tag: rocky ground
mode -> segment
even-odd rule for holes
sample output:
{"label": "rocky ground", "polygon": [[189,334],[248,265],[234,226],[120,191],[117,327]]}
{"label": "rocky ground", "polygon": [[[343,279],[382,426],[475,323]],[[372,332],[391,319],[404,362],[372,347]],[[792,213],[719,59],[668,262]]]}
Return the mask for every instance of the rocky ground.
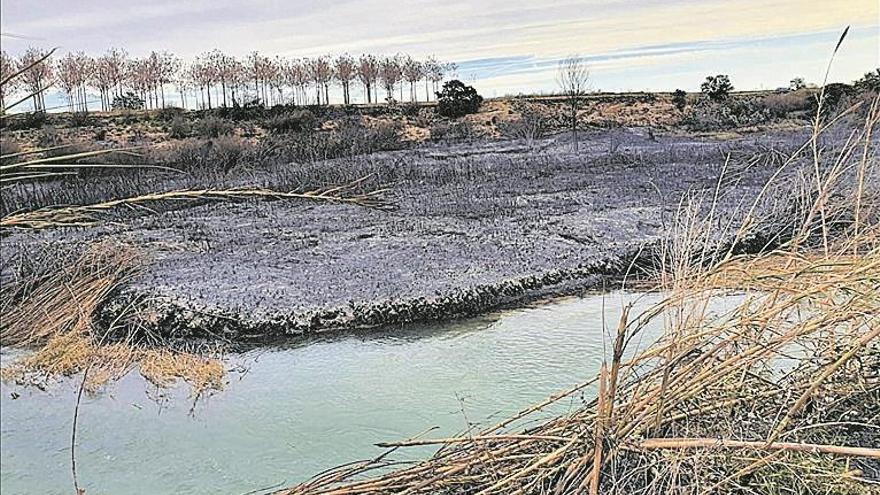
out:
{"label": "rocky ground", "polygon": [[721,221],[741,215],[776,167],[751,158],[770,147],[790,148],[801,138],[793,134],[765,133],[725,140],[674,136],[652,136],[637,129],[585,132],[578,152],[573,152],[567,134],[548,138],[531,148],[511,141],[454,146],[436,146],[322,163],[314,166],[327,171],[350,170],[352,175],[373,172],[376,184],[390,184],[397,209],[388,211],[352,206],[281,201],[232,203],[220,202],[136,216],[117,224],[85,229],[59,229],[36,233],[15,233],[2,239],[6,254],[39,242],[66,242],[115,237],[143,246],[151,258],[143,276],[107,307],[110,315],[136,296],[141,320],[168,336],[206,336],[234,340],[304,333],[346,327],[380,325],[471,314],[548,295],[571,293],[618,280],[639,252],[656,241],[678,211],[682,197],[713,194],[730,153],[716,214]]}

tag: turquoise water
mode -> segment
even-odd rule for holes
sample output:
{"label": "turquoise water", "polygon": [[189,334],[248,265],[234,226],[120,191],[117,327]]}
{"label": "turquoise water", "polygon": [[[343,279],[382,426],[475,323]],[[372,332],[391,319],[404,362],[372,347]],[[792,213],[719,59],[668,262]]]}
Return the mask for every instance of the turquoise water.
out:
{"label": "turquoise water", "polygon": [[[76,455],[79,481],[89,495],[139,493],[162,494],[238,494],[302,481],[322,470],[349,461],[374,457],[382,452],[374,443],[408,438],[435,426],[428,436],[439,437],[460,433],[471,423],[490,424],[593,376],[610,348],[611,336],[604,328],[615,329],[622,304],[634,299],[637,311],[658,300],[659,295],[614,293],[558,301],[537,307],[508,311],[479,318],[348,334],[258,349],[228,357],[229,381],[226,389],[192,405],[186,386],[159,392],[134,373],[95,397],[84,397],[80,412]],[[70,495],[73,491],[69,449],[72,419],[78,382],[68,379],[45,391],[0,385],[0,485],[3,495],[34,493]],[[546,414],[563,412],[581,404],[583,397],[573,397]],[[395,454],[396,459],[429,456],[431,451],[425,448]],[[643,336],[642,346],[659,332],[656,327]],[[4,362],[12,358],[9,351],[3,352]]]}

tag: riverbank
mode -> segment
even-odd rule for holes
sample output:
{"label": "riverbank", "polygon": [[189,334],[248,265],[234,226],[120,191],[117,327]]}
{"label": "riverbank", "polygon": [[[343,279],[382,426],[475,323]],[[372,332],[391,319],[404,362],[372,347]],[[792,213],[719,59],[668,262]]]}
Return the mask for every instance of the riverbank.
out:
{"label": "riverbank", "polygon": [[[137,246],[149,255],[142,273],[113,297],[103,308],[102,318],[111,321],[136,300],[138,326],[167,338],[205,338],[222,341],[255,340],[344,328],[377,326],[464,316],[551,295],[565,295],[619,281],[640,253],[644,259],[689,197],[715,198],[717,229],[739,222],[778,165],[762,155],[794,149],[806,139],[803,133],[766,132],[730,139],[653,136],[639,129],[585,132],[578,152],[573,152],[565,134],[528,146],[511,142],[432,147],[275,168],[259,173],[278,178],[294,167],[311,176],[368,177],[378,186],[390,186],[394,211],[335,204],[311,204],[291,201],[216,203],[182,207],[173,204],[154,213],[130,215],[121,222],[84,229],[57,229],[8,235],[3,240],[5,254],[48,243],[81,244],[110,238]],[[242,183],[262,180],[259,175],[238,179]]]}

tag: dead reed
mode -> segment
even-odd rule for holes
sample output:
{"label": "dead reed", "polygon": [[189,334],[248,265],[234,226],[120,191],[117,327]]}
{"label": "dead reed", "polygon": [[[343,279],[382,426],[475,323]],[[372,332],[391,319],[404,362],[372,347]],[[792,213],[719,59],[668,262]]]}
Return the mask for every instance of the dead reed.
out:
{"label": "dead reed", "polygon": [[[0,292],[0,306],[3,316],[0,326],[0,345],[27,348],[33,351],[2,369],[3,380],[39,386],[56,377],[85,373],[87,390],[95,391],[108,382],[120,378],[139,364],[142,375],[158,386],[168,386],[179,378],[191,384],[194,395],[206,390],[222,388],[224,369],[218,360],[183,352],[177,352],[145,340],[131,324],[137,318],[122,318],[106,323],[99,323],[98,315],[101,305],[117,291],[137,275],[144,264],[144,254],[132,246],[110,240],[90,244],[80,251],[63,252],[58,249],[49,249],[44,254],[30,253],[21,257],[12,277],[5,281]],[[131,306],[129,313],[138,309]]]}
{"label": "dead reed", "polygon": [[378,189],[362,193],[356,191],[358,187],[367,177],[353,182],[337,186],[301,192],[291,191],[286,192],[260,188],[252,188],[181,190],[147,194],[88,205],[76,206],[55,206],[26,212],[10,214],[0,219],[0,228],[36,229],[66,226],[84,226],[93,225],[101,221],[99,215],[123,207],[145,211],[151,211],[145,204],[172,201],[218,200],[267,199],[295,199],[356,205],[373,208],[384,209],[393,207],[383,196],[388,190]]}
{"label": "dead reed", "polygon": [[[809,177],[802,189],[787,187],[796,209],[797,224],[768,222],[786,229],[776,235],[777,247],[737,256],[734,248],[760,225],[769,225],[752,206],[728,243],[715,242],[714,199],[700,211],[684,206],[659,254],[658,288],[667,294],[663,302],[632,318],[625,312],[617,331],[613,355],[595,379],[578,385],[493,426],[455,438],[423,439],[380,444],[391,449],[374,459],[344,465],[280,493],[290,494],[435,493],[575,494],[580,493],[673,494],[756,493],[875,493],[880,480],[880,313],[880,223],[877,218],[877,196],[866,177],[878,177],[874,124],[880,119],[876,98],[863,129],[856,129],[837,150],[825,150],[816,144],[825,127],[817,122],[813,137],[791,159],[781,160],[780,168],[797,166],[796,160],[810,149]],[[599,395],[574,412],[535,424],[537,412],[598,384]],[[622,360],[623,350],[652,321],[662,321],[666,331],[659,341],[627,362]],[[401,468],[392,456],[404,446],[438,445],[433,457]],[[730,310],[709,311],[715,298],[739,292],[743,301]]]}

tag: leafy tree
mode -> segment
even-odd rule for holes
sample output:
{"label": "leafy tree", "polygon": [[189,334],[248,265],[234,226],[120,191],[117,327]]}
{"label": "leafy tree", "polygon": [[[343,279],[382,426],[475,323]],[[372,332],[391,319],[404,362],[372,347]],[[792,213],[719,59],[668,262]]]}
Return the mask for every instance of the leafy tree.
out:
{"label": "leafy tree", "polygon": [[438,113],[444,117],[453,118],[457,118],[469,114],[477,112],[482,104],[483,99],[473,87],[466,85],[458,80],[452,80],[443,84],[442,90],[437,93],[438,103]]}
{"label": "leafy tree", "polygon": [[687,99],[686,98],[687,94],[684,90],[680,89],[676,89],[673,93],[672,102],[679,111],[683,111],[687,103]]}
{"label": "leafy tree", "polygon": [[855,88],[860,91],[865,91],[880,92],[880,67],[871,72],[867,73],[860,79],[854,82]]}
{"label": "leafy tree", "polygon": [[721,74],[714,76],[708,76],[705,81],[701,84],[701,91],[705,94],[713,101],[721,101],[726,99],[734,88],[730,81],[729,76]]}

